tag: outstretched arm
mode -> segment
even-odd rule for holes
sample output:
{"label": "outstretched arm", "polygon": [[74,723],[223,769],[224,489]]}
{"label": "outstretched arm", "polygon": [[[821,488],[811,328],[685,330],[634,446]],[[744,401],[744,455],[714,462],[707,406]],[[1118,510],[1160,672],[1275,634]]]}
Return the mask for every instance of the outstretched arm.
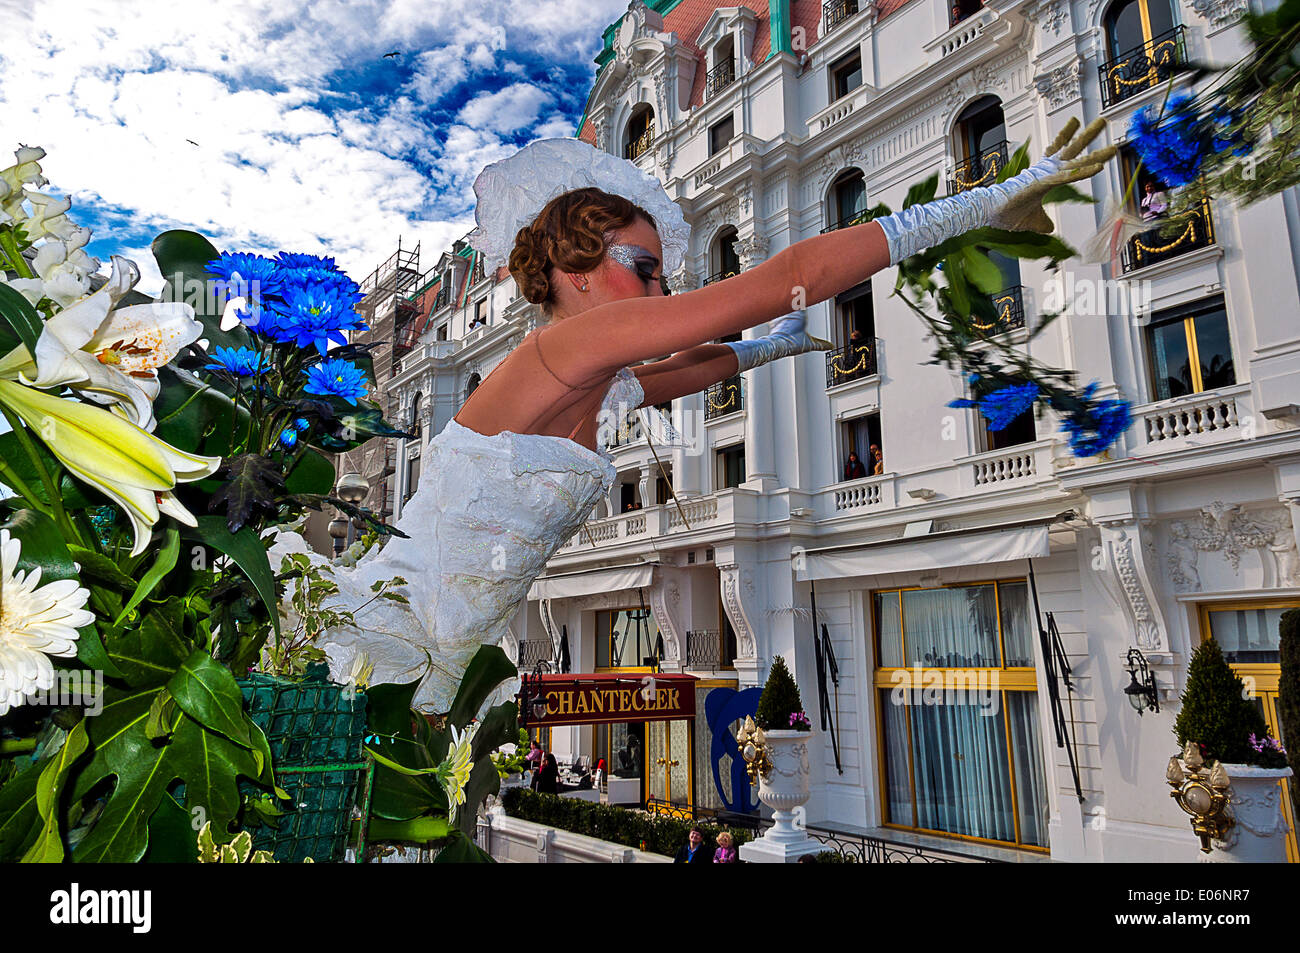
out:
{"label": "outstretched arm", "polygon": [[676,398],[700,392],[713,384],[733,376],[739,371],[736,351],[724,344],[704,344],[678,353],[661,361],[633,366],[631,370],[637,377],[646,396],[641,406],[654,406]]}

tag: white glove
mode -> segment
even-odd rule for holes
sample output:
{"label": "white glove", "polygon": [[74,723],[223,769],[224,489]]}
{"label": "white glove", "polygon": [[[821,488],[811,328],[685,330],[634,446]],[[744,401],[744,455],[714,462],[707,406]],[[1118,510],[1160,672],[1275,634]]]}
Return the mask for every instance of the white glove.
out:
{"label": "white glove", "polygon": [[812,337],[805,332],[806,315],[802,308],[774,321],[771,332],[763,337],[726,343],[737,353],[739,372],[785,357],[815,350],[831,350],[834,346],[831,342]]}
{"label": "white glove", "polygon": [[877,219],[885,233],[890,253],[891,264],[978,227],[990,226],[1011,230],[1029,230],[1047,234],[1052,231],[1052,222],[1042,207],[1041,198],[1057,185],[1080,180],[1095,175],[1116,152],[1116,147],[1109,146],[1080,157],[1079,153],[1105,127],[1104,119],[1095,120],[1074,138],[1080,122],[1072,118],[1049,147],[1045,155],[1023,172],[1001,183],[969,190]]}

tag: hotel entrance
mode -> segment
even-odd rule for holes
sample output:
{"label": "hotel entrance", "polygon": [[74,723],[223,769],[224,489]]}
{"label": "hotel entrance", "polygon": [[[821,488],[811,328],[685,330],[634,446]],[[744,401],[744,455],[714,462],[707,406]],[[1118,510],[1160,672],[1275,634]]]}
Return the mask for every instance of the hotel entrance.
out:
{"label": "hotel entrance", "polygon": [[657,801],[682,806],[690,806],[693,802],[692,778],[693,721],[678,720],[674,721],[648,723],[647,772],[647,795]]}

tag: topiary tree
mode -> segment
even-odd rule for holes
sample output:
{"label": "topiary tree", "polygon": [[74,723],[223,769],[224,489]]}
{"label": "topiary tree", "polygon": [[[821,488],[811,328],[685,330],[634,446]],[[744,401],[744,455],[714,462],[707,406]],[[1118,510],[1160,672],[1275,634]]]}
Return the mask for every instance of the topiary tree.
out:
{"label": "topiary tree", "polygon": [[[811,726],[805,714],[797,685],[788,670],[782,657],[776,655],[759,701],[755,718],[757,724],[766,731],[792,729],[810,731]],[[803,715],[792,723],[791,715]]]}
{"label": "topiary tree", "polygon": [[1280,671],[1278,701],[1279,732],[1288,745],[1288,760],[1293,772],[1290,786],[1296,829],[1300,831],[1300,609],[1292,609],[1282,614],[1279,626]]}
{"label": "topiary tree", "polygon": [[1231,763],[1255,763],[1259,755],[1250,745],[1251,736],[1265,737],[1268,729],[1260,711],[1247,697],[1242,679],[1231,670],[1215,640],[1209,638],[1197,648],[1190,661],[1186,688],[1181,697],[1181,710],[1175,721],[1174,730],[1180,749],[1190,740],[1202,745],[1202,756],[1209,762],[1215,760]]}

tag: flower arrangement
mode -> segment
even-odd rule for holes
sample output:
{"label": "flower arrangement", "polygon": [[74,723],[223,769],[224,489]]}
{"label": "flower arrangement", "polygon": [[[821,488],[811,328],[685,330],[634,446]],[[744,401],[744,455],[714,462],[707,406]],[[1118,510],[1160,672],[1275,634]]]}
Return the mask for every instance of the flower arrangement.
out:
{"label": "flower arrangement", "polygon": [[[947,406],[976,409],[988,419],[991,430],[1005,429],[1015,418],[1028,411],[1048,407],[1057,414],[1072,453],[1079,457],[1097,456],[1113,445],[1131,424],[1129,403],[1119,398],[1098,398],[1098,382],[1078,388],[1075,373],[1042,364],[1028,356],[1028,349],[1005,338],[992,297],[1004,290],[1004,276],[990,254],[1014,259],[1043,260],[1053,269],[1076,252],[1056,235],[980,227],[900,262],[895,291],[920,319],[935,343],[931,362],[962,372],[974,397],[952,400]],[[937,175],[910,187],[903,208],[933,200],[938,188]],[[1028,146],[1024,143],[998,172],[999,183],[1029,167]],[[1094,201],[1069,185],[1059,185],[1044,196],[1044,204]],[[1030,341],[1044,331],[1060,314],[1047,311],[1027,334]],[[872,218],[891,213],[883,203],[869,210]]]}
{"label": "flower arrangement", "polygon": [[1263,716],[1248,696],[1241,678],[1231,670],[1216,642],[1211,639],[1202,643],[1194,652],[1189,663],[1186,687],[1181,697],[1181,709],[1175,720],[1174,731],[1180,750],[1189,742],[1196,742],[1206,763],[1219,761],[1269,767],[1282,767],[1286,765],[1284,749],[1269,737]]}
{"label": "flower arrangement", "polygon": [[785,663],[783,657],[775,655],[772,666],[760,697],[755,718],[757,725],[765,731],[782,730],[811,731],[811,723],[804,712],[798,688]]}
{"label": "flower arrangement", "polygon": [[811,723],[805,712],[801,711],[791,713],[789,719],[789,727],[795,730],[806,731],[811,731]]}
{"label": "flower arrangement", "polygon": [[[319,655],[313,640],[342,611],[321,609],[333,585],[325,569],[293,556],[273,571],[264,533],[329,504],[368,526],[367,540],[395,532],[364,509],[333,497],[334,467],[327,455],[398,434],[367,395],[374,381],[366,348],[346,342],[364,324],[355,309],[360,289],[329,258],[285,253],[270,257],[218,250],[194,231],[165,231],[151,246],[166,285],[159,300],[138,292],[139,268],[115,256],[106,279],[85,250],[91,233],[68,219],[72,201],[46,192],[41,149],[22,147],[0,181],[0,497],[0,861],[193,861],[196,852],[192,817],[204,816],[213,845],[229,843],[246,823],[275,814],[276,773],[266,736],[245,708],[238,678],[255,668],[294,677]],[[503,656],[487,666],[488,686],[471,685],[448,727],[427,734],[444,779],[425,802],[414,796],[409,778],[381,770],[376,786],[378,836],[425,836],[436,827],[451,859],[483,859],[463,832],[465,804],[477,804],[498,779],[487,754],[515,734],[513,706],[501,707],[477,729],[467,727],[491,688],[515,673]],[[401,699],[400,687],[380,685],[367,690],[383,732],[412,741],[410,704],[385,710],[385,700]],[[397,578],[377,587],[375,598],[399,598]],[[383,830],[396,817],[421,824]]]}

